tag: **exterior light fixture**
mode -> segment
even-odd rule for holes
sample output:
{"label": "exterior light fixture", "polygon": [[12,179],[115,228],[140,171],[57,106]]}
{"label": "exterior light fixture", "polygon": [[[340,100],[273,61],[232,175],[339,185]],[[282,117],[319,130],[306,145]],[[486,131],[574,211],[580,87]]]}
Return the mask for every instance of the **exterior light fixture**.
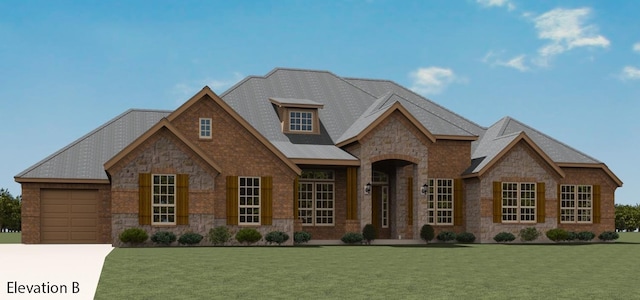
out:
{"label": "exterior light fixture", "polygon": [[421,190],[422,191],[420,191],[422,195],[426,195],[428,190],[428,186],[426,183],[422,185]]}
{"label": "exterior light fixture", "polygon": [[371,183],[367,183],[364,188],[364,191],[365,195],[369,195],[371,191],[371,187],[372,187]]}

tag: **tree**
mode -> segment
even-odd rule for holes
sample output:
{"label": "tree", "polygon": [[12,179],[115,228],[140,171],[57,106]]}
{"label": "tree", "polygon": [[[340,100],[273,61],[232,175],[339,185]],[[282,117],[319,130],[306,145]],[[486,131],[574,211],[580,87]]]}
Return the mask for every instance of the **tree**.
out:
{"label": "tree", "polygon": [[21,228],[21,196],[15,197],[6,189],[0,189],[0,230],[3,229],[15,230],[19,231]]}
{"label": "tree", "polygon": [[615,226],[617,231],[634,231],[640,227],[640,205],[633,206],[629,205],[625,205],[615,204]]}

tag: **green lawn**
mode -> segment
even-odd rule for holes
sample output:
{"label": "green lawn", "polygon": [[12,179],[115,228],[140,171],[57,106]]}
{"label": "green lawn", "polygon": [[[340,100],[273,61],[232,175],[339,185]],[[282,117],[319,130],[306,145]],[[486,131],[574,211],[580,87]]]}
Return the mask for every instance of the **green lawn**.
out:
{"label": "green lawn", "polygon": [[21,233],[0,233],[0,244],[8,244],[21,243]]}
{"label": "green lawn", "polygon": [[95,299],[145,299],[158,298],[207,299],[264,299],[283,298],[306,299],[368,299],[373,298],[422,299],[426,298],[575,299],[628,299],[637,297],[640,290],[637,280],[640,276],[640,234],[623,233],[617,243],[575,245],[438,245],[403,247],[383,246],[266,247],[226,247],[116,248],[106,258]]}

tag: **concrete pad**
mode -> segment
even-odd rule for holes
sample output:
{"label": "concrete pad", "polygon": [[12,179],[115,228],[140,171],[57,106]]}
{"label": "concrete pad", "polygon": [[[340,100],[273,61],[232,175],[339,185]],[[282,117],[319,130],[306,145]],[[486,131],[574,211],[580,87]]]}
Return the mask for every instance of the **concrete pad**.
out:
{"label": "concrete pad", "polygon": [[75,245],[35,245],[13,244],[0,244],[0,299],[93,299],[100,276],[105,257],[110,253],[113,247],[107,244]]}

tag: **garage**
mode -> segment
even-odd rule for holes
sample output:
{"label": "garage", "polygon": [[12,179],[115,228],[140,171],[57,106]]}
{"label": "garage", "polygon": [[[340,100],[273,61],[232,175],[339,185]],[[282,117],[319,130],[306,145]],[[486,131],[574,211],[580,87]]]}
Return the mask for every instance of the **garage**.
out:
{"label": "garage", "polygon": [[97,243],[98,207],[98,190],[59,190],[51,189],[49,190],[41,190],[41,243]]}

